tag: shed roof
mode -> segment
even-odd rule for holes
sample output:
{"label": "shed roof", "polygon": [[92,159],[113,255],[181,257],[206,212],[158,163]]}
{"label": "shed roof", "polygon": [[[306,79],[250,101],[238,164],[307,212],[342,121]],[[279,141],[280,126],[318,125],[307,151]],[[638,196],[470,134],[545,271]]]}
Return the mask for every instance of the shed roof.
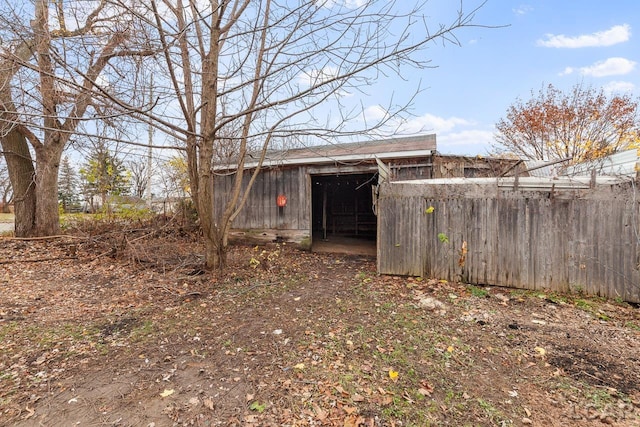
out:
{"label": "shed roof", "polygon": [[[350,143],[321,145],[283,150],[268,150],[262,165],[264,167],[286,165],[316,164],[381,159],[396,159],[427,156],[434,154],[436,150],[436,134],[416,136]],[[259,153],[250,153],[245,164],[245,168],[253,168],[258,165]],[[235,164],[219,165],[216,169],[235,169]]]}

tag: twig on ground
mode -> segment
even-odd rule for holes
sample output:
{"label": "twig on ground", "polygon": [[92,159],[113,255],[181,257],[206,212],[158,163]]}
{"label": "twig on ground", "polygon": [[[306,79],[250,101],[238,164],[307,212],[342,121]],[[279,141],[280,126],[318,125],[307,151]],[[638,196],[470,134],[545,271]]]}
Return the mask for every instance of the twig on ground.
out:
{"label": "twig on ground", "polygon": [[78,259],[78,257],[76,256],[68,256],[64,257],[50,257],[46,258],[24,259],[16,259],[4,260],[0,260],[0,264],[21,263],[43,262],[50,261],[65,260],[74,259]]}
{"label": "twig on ground", "polygon": [[33,241],[46,240],[63,238],[76,239],[90,239],[86,236],[64,235],[50,235],[52,236],[29,237],[1,237],[1,239],[9,240],[24,241]]}

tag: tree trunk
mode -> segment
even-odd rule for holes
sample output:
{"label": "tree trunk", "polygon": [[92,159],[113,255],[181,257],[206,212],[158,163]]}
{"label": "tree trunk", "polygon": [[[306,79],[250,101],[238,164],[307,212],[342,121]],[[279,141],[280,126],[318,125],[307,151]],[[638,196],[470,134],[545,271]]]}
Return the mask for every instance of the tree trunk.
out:
{"label": "tree trunk", "polygon": [[214,237],[210,238],[205,237],[205,269],[210,270],[218,270],[220,271],[225,269],[227,265],[227,246],[224,244],[223,239],[219,239]]}
{"label": "tree trunk", "polygon": [[14,194],[15,232],[15,237],[31,237],[36,235],[36,192],[35,171],[32,159],[26,139],[16,128],[12,128],[1,141]]}
{"label": "tree trunk", "polygon": [[22,43],[16,47],[12,54],[5,58],[0,65],[3,72],[0,76],[0,105],[3,111],[4,126],[0,130],[4,136],[0,140],[0,144],[5,155],[10,182],[13,187],[15,222],[15,237],[32,237],[35,232],[35,208],[36,204],[35,179],[35,170],[28,143],[25,136],[12,124],[13,120],[11,114],[16,110],[12,100],[11,91],[11,81],[20,67],[20,61],[27,61],[33,54],[33,39],[24,39]]}
{"label": "tree trunk", "polygon": [[[223,231],[224,229],[221,225],[222,218],[216,218],[213,202],[213,184],[210,173],[201,173],[198,188],[197,207],[200,224],[205,242],[205,268],[208,270],[222,270],[226,268],[227,262],[227,240]],[[211,170],[209,165],[206,170]]]}
{"label": "tree trunk", "polygon": [[38,154],[37,163],[36,186],[36,198],[37,202],[35,212],[35,221],[36,225],[35,230],[36,235],[41,236],[54,235],[60,233],[58,202],[58,173],[60,160],[60,156],[56,156],[57,153],[43,149]]}

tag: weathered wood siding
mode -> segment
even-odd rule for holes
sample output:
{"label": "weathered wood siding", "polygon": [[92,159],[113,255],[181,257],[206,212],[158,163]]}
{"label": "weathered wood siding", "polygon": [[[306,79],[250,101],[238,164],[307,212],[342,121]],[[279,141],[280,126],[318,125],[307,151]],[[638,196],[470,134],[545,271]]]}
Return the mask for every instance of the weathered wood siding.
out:
{"label": "weathered wood siding", "polygon": [[[261,233],[269,239],[274,238],[283,238],[287,240],[300,241],[309,237],[310,223],[310,203],[306,169],[298,166],[293,168],[274,168],[262,170],[258,175],[244,207],[234,221],[233,228],[235,233],[250,233],[258,237]],[[233,184],[234,175],[221,175],[214,178],[215,193],[216,218],[225,205]],[[280,193],[287,197],[287,203],[285,207],[278,207],[275,200]],[[246,171],[243,177],[243,189],[248,185],[251,171]]]}
{"label": "weathered wood siding", "polygon": [[[393,183],[382,185],[378,205],[378,271],[383,274],[412,275],[462,281],[473,284],[487,284],[526,289],[548,289],[558,291],[583,291],[589,294],[640,302],[640,198],[634,185],[630,183],[587,190],[518,190],[498,188],[497,184],[489,185],[441,185]],[[468,252],[463,257],[464,241]],[[434,208],[432,213],[426,213],[429,206]]]}

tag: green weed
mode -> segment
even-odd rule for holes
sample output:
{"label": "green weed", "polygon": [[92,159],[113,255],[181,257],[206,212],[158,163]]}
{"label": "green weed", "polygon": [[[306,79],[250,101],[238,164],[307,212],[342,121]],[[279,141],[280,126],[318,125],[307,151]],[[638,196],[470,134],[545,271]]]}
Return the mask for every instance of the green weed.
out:
{"label": "green weed", "polygon": [[627,321],[624,326],[628,328],[633,329],[637,331],[640,331],[640,325],[637,324],[631,321]]}
{"label": "green weed", "polygon": [[488,292],[485,288],[475,286],[471,286],[470,285],[469,290],[473,296],[477,297],[482,298],[488,297]]}

